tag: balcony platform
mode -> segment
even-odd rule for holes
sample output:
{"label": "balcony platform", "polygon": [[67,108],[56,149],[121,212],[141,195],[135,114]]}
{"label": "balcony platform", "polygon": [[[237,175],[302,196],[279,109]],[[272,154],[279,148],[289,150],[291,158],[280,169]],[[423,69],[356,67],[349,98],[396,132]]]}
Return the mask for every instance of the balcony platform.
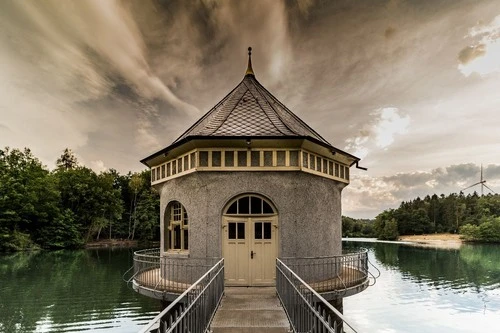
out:
{"label": "balcony platform", "polygon": [[[328,301],[353,295],[366,289],[369,283],[367,261],[367,250],[355,253],[346,253],[342,255],[329,257],[301,258],[284,258],[284,262],[295,272],[312,288],[323,296]],[[159,249],[137,251],[134,255],[134,266],[133,289],[146,296],[167,301],[172,301],[185,291],[215,262],[213,258],[205,258],[192,260],[164,261],[160,257]]]}
{"label": "balcony platform", "polygon": [[191,286],[191,284],[168,280],[161,277],[160,268],[153,268],[136,275],[133,281],[133,289],[139,293],[149,297],[170,301],[174,300]]}
{"label": "balcony platform", "polygon": [[[327,300],[330,300],[341,297],[347,297],[358,293],[364,290],[368,287],[369,281],[365,273],[355,268],[347,267],[342,267],[341,273],[333,278],[321,281],[309,283],[309,286],[319,293]],[[345,277],[350,277],[349,279]]]}
{"label": "balcony platform", "polygon": [[189,288],[191,284],[172,281],[162,278],[160,274],[160,268],[155,268],[140,274],[135,278],[136,282],[142,286],[157,290],[171,292],[180,294]]}

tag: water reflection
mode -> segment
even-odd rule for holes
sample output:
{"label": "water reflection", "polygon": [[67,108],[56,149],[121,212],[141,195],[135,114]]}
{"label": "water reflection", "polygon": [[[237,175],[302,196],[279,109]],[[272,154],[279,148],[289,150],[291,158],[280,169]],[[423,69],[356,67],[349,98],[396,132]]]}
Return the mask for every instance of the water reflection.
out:
{"label": "water reflection", "polygon": [[136,332],[139,326],[155,315],[159,309],[158,303],[136,294],[121,280],[121,276],[132,261],[132,250],[91,250],[21,253],[0,256],[0,332],[53,332],[95,330],[110,332]]}
{"label": "water reflection", "polygon": [[419,282],[425,282],[437,287],[448,287],[453,289],[474,288],[497,288],[500,278],[500,253],[498,245],[464,245],[459,249],[434,249],[400,244],[374,243],[373,248],[376,259],[385,267],[397,269],[404,274],[402,278],[413,279]]}
{"label": "water reflection", "polygon": [[476,332],[480,328],[497,326],[500,320],[500,245],[464,245],[459,249],[441,249],[417,247],[403,244],[344,242],[344,248],[364,247],[369,249],[369,258],[381,271],[382,275],[374,286],[369,288],[364,292],[344,300],[345,314],[358,322],[359,326],[377,332]]}

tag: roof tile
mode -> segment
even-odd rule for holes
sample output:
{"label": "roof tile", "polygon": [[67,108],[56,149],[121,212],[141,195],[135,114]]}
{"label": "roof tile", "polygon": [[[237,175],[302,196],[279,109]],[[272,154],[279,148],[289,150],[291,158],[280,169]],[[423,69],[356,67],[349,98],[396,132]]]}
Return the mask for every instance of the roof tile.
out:
{"label": "roof tile", "polygon": [[192,136],[201,137],[255,137],[263,136],[270,137],[310,137],[330,146],[328,142],[280,102],[255,79],[254,75],[246,75],[242,81],[221,101],[177,139],[171,144],[173,145],[182,140]]}

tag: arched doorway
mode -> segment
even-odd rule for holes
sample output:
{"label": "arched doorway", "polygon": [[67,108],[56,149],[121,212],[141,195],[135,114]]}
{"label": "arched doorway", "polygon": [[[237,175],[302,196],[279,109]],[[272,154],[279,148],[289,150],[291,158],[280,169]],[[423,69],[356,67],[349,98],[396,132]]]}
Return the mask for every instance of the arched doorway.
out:
{"label": "arched doorway", "polygon": [[223,246],[222,250],[225,261],[225,279],[226,285],[253,286],[267,286],[275,284],[275,260],[278,254],[278,216],[277,211],[270,201],[263,197],[255,194],[245,194],[232,199],[225,207],[222,220]]}

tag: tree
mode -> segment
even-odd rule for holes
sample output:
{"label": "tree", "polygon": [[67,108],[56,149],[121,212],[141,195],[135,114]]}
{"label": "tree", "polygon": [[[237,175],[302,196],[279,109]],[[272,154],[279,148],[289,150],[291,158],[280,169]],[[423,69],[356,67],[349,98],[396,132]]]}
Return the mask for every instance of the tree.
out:
{"label": "tree", "polygon": [[[375,218],[375,223],[374,221],[373,227],[376,237],[380,239],[385,239],[386,231],[386,224],[390,221],[394,220],[395,221],[394,215],[395,211],[391,209],[390,210],[386,210],[381,213]],[[389,231],[394,226],[392,226],[387,230]]]}
{"label": "tree", "polygon": [[54,220],[60,218],[61,214],[58,204],[59,194],[55,185],[48,171],[37,158],[35,158],[29,149],[20,150],[16,149],[10,150],[8,147],[0,151],[0,250],[18,250],[34,246],[36,241],[43,247],[48,240],[42,237],[40,232]]}
{"label": "tree", "polygon": [[354,219],[346,216],[342,216],[342,236],[345,237],[352,237],[352,233],[354,224],[355,223]]}
{"label": "tree", "polygon": [[75,169],[78,165],[77,159],[73,152],[68,148],[66,148],[63,152],[63,154],[57,159],[56,164],[57,168],[60,169],[67,170],[71,169]]}
{"label": "tree", "polygon": [[388,221],[386,221],[382,235],[381,239],[390,240],[397,240],[399,235],[398,232],[398,226],[397,221],[393,218]]}
{"label": "tree", "polygon": [[466,241],[491,242],[500,242],[500,217],[484,217],[479,225],[467,224],[461,227],[460,230],[461,237]]}
{"label": "tree", "polygon": [[143,179],[139,173],[134,173],[131,178],[129,182],[129,187],[131,191],[134,195],[132,204],[130,208],[129,231],[129,236],[128,238],[133,240],[135,236],[135,231],[137,223],[137,199],[139,192],[143,187],[144,183]]}

